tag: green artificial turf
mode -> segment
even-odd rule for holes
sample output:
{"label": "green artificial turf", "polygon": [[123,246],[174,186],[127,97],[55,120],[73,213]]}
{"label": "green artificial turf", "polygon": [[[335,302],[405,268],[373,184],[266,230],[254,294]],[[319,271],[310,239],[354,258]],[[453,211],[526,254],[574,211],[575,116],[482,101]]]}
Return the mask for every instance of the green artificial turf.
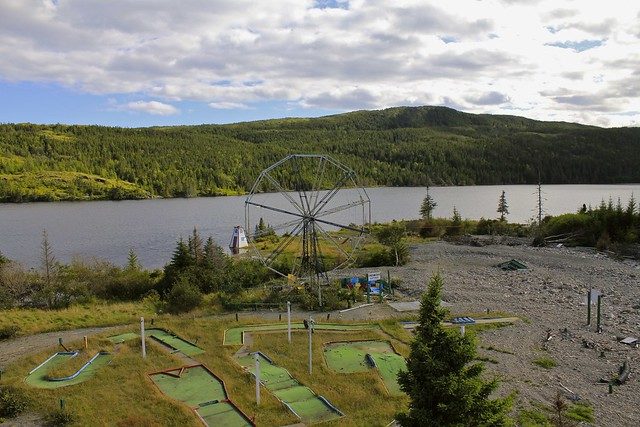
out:
{"label": "green artificial turf", "polygon": [[[278,324],[256,325],[249,325],[232,328],[226,330],[224,336],[224,345],[243,345],[243,332],[253,332],[276,331],[281,330],[286,331],[288,327],[286,323],[276,323]],[[345,330],[343,331],[356,330],[377,329],[380,327],[376,324],[345,324],[323,323],[318,323],[313,327],[317,330]],[[304,324],[301,322],[292,322],[291,326],[292,330],[297,330],[304,329]]]}
{"label": "green artificial turf", "polygon": [[[309,388],[301,384],[291,376],[287,370],[273,364],[261,354],[259,355],[260,367],[260,377],[261,383],[298,416],[304,423],[316,423],[338,418],[343,415],[328,405],[321,399]],[[255,376],[255,357],[252,355],[248,355],[237,358],[239,363]]]}
{"label": "green artificial turf", "polygon": [[251,424],[242,413],[240,413],[234,405],[226,401],[227,395],[223,383],[213,375],[202,365],[192,367],[176,369],[150,375],[151,379],[159,388],[165,394],[188,405],[196,410],[209,426],[250,426]]}
{"label": "green artificial turf", "polygon": [[192,343],[168,332],[162,329],[148,329],[146,332],[149,336],[154,338],[166,345],[188,356],[192,356],[204,353],[204,350]]}
{"label": "green artificial turf", "polygon": [[397,382],[397,375],[400,370],[406,370],[406,362],[404,358],[396,353],[392,347],[387,341],[366,341],[338,342],[326,344],[323,352],[328,367],[337,372],[347,373],[361,372],[373,368],[367,361],[367,354],[371,357],[389,393],[393,395],[401,395],[402,393]]}
{"label": "green artificial turf", "polygon": [[111,360],[111,354],[107,353],[98,353],[93,359],[91,363],[87,366],[82,368],[73,378],[66,380],[52,380],[47,378],[48,373],[54,368],[68,361],[73,357],[73,353],[61,352],[57,353],[42,365],[33,371],[26,377],[25,382],[33,387],[51,389],[78,384],[87,380],[93,376],[97,370],[109,363]]}

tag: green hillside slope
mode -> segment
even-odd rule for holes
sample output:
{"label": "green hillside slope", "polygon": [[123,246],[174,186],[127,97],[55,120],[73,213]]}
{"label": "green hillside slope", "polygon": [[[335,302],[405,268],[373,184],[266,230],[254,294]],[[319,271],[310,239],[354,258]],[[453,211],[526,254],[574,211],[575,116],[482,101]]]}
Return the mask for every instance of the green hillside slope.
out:
{"label": "green hillside slope", "polygon": [[640,182],[640,128],[607,129],[561,122],[543,122],[512,116],[474,115],[443,107],[400,107],[377,111],[362,111],[311,119],[283,119],[224,125],[181,126],[132,129],[96,126],[10,124],[0,125],[0,201],[67,200],[121,198],[206,196],[243,193],[249,189],[260,170],[290,153],[327,153],[352,167],[365,185],[408,186],[427,185],[521,184],[538,182],[538,169],[543,183],[605,183]]}

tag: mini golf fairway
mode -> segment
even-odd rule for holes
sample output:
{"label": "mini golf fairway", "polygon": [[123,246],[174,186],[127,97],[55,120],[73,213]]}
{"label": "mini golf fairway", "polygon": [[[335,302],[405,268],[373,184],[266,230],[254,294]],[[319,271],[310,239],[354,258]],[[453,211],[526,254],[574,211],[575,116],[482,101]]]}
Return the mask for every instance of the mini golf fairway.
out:
{"label": "mini golf fairway", "polygon": [[149,336],[157,340],[176,351],[179,351],[188,356],[192,356],[204,353],[204,350],[192,343],[163,329],[148,329],[146,332]]}
{"label": "mini golf fairway", "polygon": [[406,362],[404,358],[396,353],[393,348],[388,342],[382,341],[353,341],[351,342],[338,342],[326,344],[324,350],[324,356],[329,368],[341,373],[350,373],[367,371],[373,367],[377,369],[380,376],[389,394],[394,395],[403,395],[397,382],[397,375],[399,371],[406,370]]}
{"label": "mini golf fairway", "polygon": [[[303,423],[317,423],[339,418],[344,415],[324,398],[315,394],[312,390],[296,381],[286,369],[274,365],[272,361],[260,353],[259,357],[260,363],[260,379],[262,384],[291,410]],[[247,355],[237,358],[238,362],[255,376],[255,360],[253,355]]]}
{"label": "mini golf fairway", "polygon": [[112,342],[114,344],[118,344],[131,340],[135,339],[139,337],[139,334],[138,334],[134,332],[127,332],[129,333],[125,333],[113,336],[108,337],[108,340]]}
{"label": "mini golf fairway", "polygon": [[34,387],[40,388],[51,389],[77,384],[85,381],[93,376],[97,370],[109,363],[111,360],[111,354],[106,352],[99,352],[74,374],[63,378],[48,378],[48,373],[53,369],[67,362],[78,355],[78,352],[57,352],[37,367],[31,371],[25,379],[26,383]]}
{"label": "mini golf fairway", "polygon": [[[254,325],[248,325],[227,329],[224,334],[224,345],[242,345],[244,342],[244,332],[260,332],[277,331],[282,330],[286,331],[288,327],[286,323],[276,323],[278,324]],[[380,327],[376,324],[348,324],[326,323],[316,323],[314,327],[315,330],[324,330],[351,331],[377,329]],[[292,322],[291,326],[292,330],[297,330],[304,329],[304,324],[301,322]]]}
{"label": "mini golf fairway", "polygon": [[158,372],[148,375],[163,393],[190,406],[208,426],[220,426],[241,427],[254,425],[228,398],[224,383],[203,365],[196,365]]}

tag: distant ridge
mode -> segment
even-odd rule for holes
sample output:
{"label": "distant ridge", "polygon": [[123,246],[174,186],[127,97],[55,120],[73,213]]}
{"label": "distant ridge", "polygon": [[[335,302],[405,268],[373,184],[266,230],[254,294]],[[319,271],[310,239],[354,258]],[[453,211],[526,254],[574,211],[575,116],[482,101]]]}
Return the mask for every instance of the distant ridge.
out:
{"label": "distant ridge", "polygon": [[[373,111],[357,111],[324,117],[275,119],[224,125],[207,125],[130,128],[95,126],[12,124],[0,125],[0,201],[70,200],[208,196],[243,193],[249,189],[260,170],[288,154],[296,152],[316,152],[330,154],[355,169],[364,185],[406,186],[431,185],[531,184],[540,178],[546,184],[613,183],[640,182],[640,128],[619,128],[609,129],[564,122],[543,122],[515,116],[464,113],[447,107],[424,106],[420,107],[398,107]],[[285,183],[291,178],[282,176]]]}

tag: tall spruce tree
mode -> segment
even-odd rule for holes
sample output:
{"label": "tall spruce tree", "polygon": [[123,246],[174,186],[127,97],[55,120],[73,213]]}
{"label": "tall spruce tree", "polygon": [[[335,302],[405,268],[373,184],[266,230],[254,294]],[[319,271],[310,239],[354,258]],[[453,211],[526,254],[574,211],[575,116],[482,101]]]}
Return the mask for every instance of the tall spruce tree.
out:
{"label": "tall spruce tree", "polygon": [[508,205],[507,203],[505,191],[503,190],[501,195],[499,199],[497,211],[501,215],[500,217],[500,221],[504,221],[507,214],[508,215],[509,214]]}
{"label": "tall spruce tree", "polygon": [[462,336],[456,328],[447,330],[441,325],[448,311],[440,305],[443,280],[438,274],[429,281],[427,292],[423,296],[420,310],[419,325],[416,329],[416,336],[411,345],[411,351],[407,364],[407,371],[400,372],[398,379],[401,389],[408,394],[410,401],[408,412],[399,414],[395,417],[402,426],[502,426],[508,424],[507,413],[511,404],[510,398],[489,399],[490,395],[497,388],[497,380],[485,381],[481,377],[484,368],[481,363],[474,363],[476,352],[476,344],[474,338],[469,334]]}
{"label": "tall spruce tree", "polygon": [[420,213],[423,219],[427,220],[431,220],[433,211],[437,205],[437,204],[429,193],[429,186],[427,186],[426,191],[426,195],[423,201],[420,209]]}

